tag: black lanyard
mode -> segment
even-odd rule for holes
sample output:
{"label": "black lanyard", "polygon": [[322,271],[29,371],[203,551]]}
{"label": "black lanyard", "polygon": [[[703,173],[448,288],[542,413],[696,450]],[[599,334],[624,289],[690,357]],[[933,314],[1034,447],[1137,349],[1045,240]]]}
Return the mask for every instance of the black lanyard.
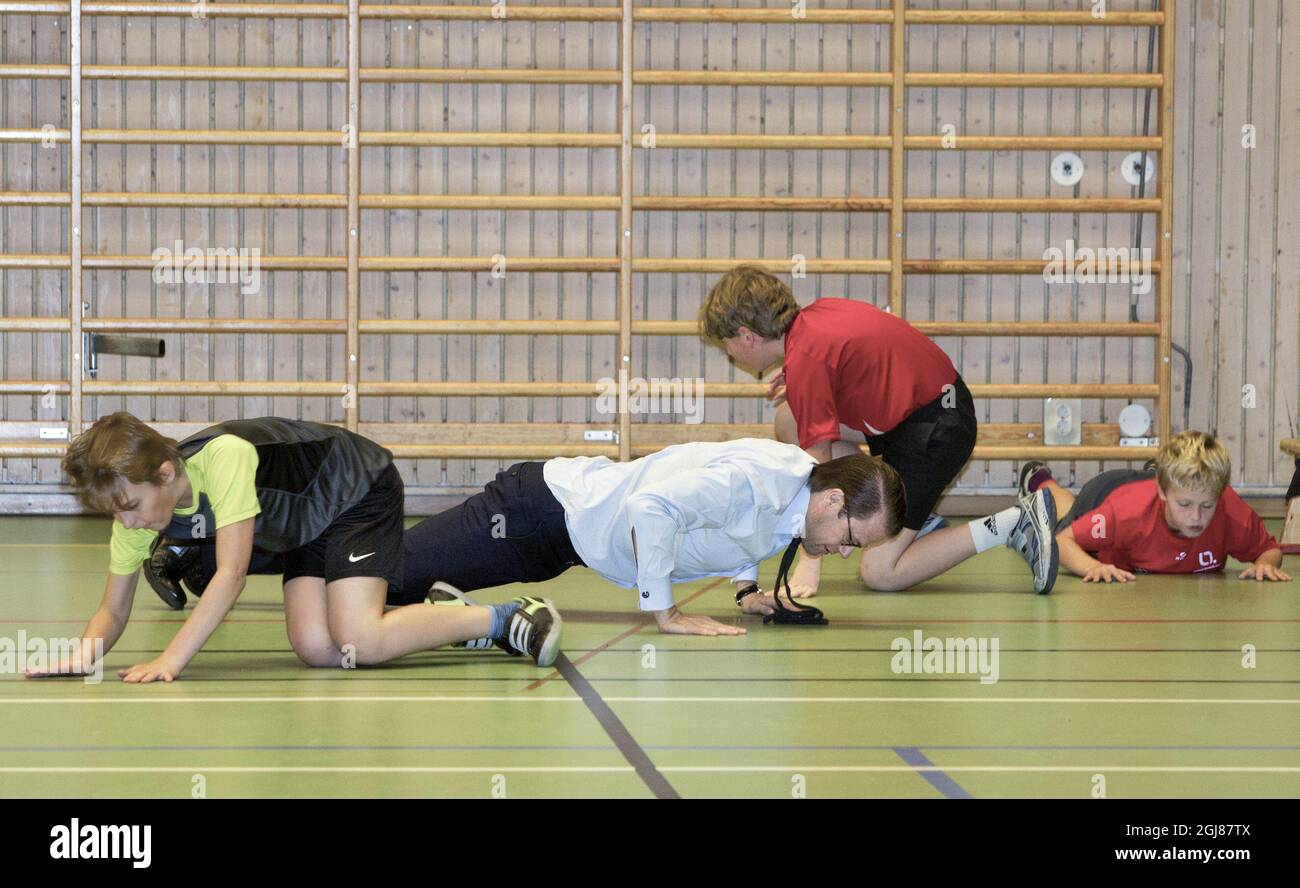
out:
{"label": "black lanyard", "polygon": [[[788,574],[802,541],[800,537],[794,537],[784,553],[778,571],[773,594],[776,611],[765,616],[763,622],[768,623],[803,625],[826,625],[828,622],[820,608],[800,604],[794,600],[789,584]],[[783,587],[787,599],[792,607],[788,609],[781,600],[781,591]]]}

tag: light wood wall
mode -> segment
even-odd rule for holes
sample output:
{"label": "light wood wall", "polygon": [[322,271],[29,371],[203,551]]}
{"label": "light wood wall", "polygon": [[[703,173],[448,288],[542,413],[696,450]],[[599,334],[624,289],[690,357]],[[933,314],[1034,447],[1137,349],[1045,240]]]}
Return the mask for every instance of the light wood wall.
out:
{"label": "light wood wall", "polygon": [[[1245,490],[1281,493],[1292,471],[1276,445],[1300,423],[1300,174],[1300,110],[1280,89],[1300,77],[1300,7],[1282,0],[1176,0],[1173,340],[1195,363],[1189,425],[1219,431],[1233,451],[1235,481]],[[88,79],[83,92],[87,129],[340,130],[347,120],[347,83]],[[82,57],[86,65],[347,66],[347,20],[92,16],[84,18]],[[86,192],[346,193],[347,149],[337,146],[86,144],[83,175]],[[618,132],[618,83],[543,84],[387,83],[360,84],[361,131]],[[361,271],[362,319],[617,319],[617,268],[595,272]],[[648,123],[663,133],[888,135],[891,93],[885,86],[637,86],[632,94],[635,139]],[[364,20],[361,25],[361,68],[619,68],[619,22]],[[891,28],[883,24],[637,22],[632,43],[638,69],[888,72]],[[617,148],[363,147],[361,194],[618,195]],[[361,209],[360,255],[617,257],[618,205],[592,210]],[[849,260],[890,257],[888,212],[637,211],[633,217],[633,256]],[[602,335],[361,335],[361,380],[589,382],[618,373],[618,336]],[[635,155],[633,193],[662,195],[877,196],[890,194],[889,151],[658,148]],[[148,255],[156,246],[249,246],[277,256],[345,256],[348,234],[344,209],[126,207],[86,207],[85,254]],[[1143,133],[1143,89],[908,87],[905,106],[907,135],[1042,134],[1130,136]],[[908,71],[1145,72],[1147,26],[1091,27],[908,25]],[[148,270],[88,269],[83,282],[87,317],[345,318],[345,271],[264,271],[260,292],[242,295],[236,285],[156,285]],[[581,427],[617,428],[588,397],[366,397],[360,399],[359,427],[400,444],[482,442],[482,423],[502,423],[497,440],[557,444],[560,452],[582,452]],[[165,359],[101,357],[99,380],[343,380],[348,356],[343,335],[168,334]],[[1046,286],[1038,275],[905,275],[904,315],[914,321],[1127,321],[1130,297],[1127,285]],[[1039,259],[1050,245],[1131,246],[1137,233],[1128,213],[906,213],[906,259]],[[970,383],[1155,383],[1154,338],[937,337]],[[1050,151],[908,151],[904,180],[908,197],[1076,197],[1049,180]],[[86,419],[125,408],[179,435],[213,420],[270,413],[338,423],[346,418],[340,398],[168,395],[87,396]],[[691,336],[634,336],[633,375],[751,382]],[[660,446],[681,434],[719,436],[763,432],[772,409],[758,398],[709,397],[703,426],[682,432],[680,415],[637,417],[640,447]],[[67,16],[0,14],[0,65],[67,64]],[[0,81],[0,130],[67,126],[67,80],[8,77]],[[716,273],[635,273],[631,316],[638,320],[691,320]],[[54,193],[68,188],[67,143],[0,142],[0,190]],[[62,206],[0,206],[0,255],[66,253],[68,210]],[[58,317],[69,312],[65,269],[0,269],[0,317]],[[69,356],[65,333],[0,333],[0,377],[6,380],[66,379]],[[477,487],[510,458],[402,460],[412,489],[452,492]],[[814,273],[791,282],[800,301],[837,295],[888,305],[889,275]],[[0,501],[25,503],[60,482],[56,459],[9,457],[0,468]],[[66,397],[45,408],[38,394],[0,394],[0,436],[30,438],[37,423],[67,421]],[[1010,441],[1042,418],[1041,400],[979,399],[979,419]],[[1131,197],[1118,171],[1126,151],[1080,151],[1088,167],[1077,197]],[[1005,491],[1015,481],[1012,461],[973,461],[955,492]],[[908,9],[1088,10],[1092,2],[918,2]],[[1109,441],[1123,398],[1084,401],[1091,434]],[[1183,429],[1183,359],[1173,357],[1173,428]],[[1085,478],[1114,462],[1058,461],[1058,475]],[[807,9],[890,9],[891,3],[808,0]],[[1143,244],[1160,251],[1156,216],[1141,215]],[[1155,320],[1155,284],[1136,304],[1140,321]],[[1149,11],[1150,0],[1109,0],[1110,12]],[[789,10],[786,0],[743,0],[733,5]],[[656,0],[637,7],[733,6]],[[1159,93],[1153,93],[1149,133],[1159,132]],[[1244,124],[1255,125],[1255,149],[1240,146]],[[1255,407],[1242,407],[1245,384],[1254,385]],[[616,2],[540,4],[618,8]]]}

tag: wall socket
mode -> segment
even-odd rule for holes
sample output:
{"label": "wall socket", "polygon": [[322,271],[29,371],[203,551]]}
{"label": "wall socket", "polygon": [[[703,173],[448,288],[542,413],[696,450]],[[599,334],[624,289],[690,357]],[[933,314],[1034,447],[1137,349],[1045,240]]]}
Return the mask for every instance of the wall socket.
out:
{"label": "wall socket", "polygon": [[1079,445],[1081,441],[1082,413],[1082,399],[1060,398],[1049,398],[1044,400],[1043,439],[1045,445]]}

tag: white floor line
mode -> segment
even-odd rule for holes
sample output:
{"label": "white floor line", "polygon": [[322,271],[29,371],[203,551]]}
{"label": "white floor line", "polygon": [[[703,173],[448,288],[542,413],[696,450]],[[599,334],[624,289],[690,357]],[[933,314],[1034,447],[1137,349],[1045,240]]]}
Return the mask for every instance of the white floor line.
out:
{"label": "white floor line", "polygon": [[[1014,773],[1047,772],[1076,773],[1122,772],[1131,773],[1242,773],[1281,774],[1300,773],[1300,767],[1236,766],[1119,766],[1110,764],[1050,766],[1021,765],[971,765],[951,766],[873,765],[851,766],[789,764],[772,766],[659,766],[657,770],[667,773],[759,773],[823,772],[832,773],[902,773],[925,772],[964,773]],[[70,773],[83,774],[106,773],[370,773],[449,773],[633,773],[631,766],[255,766],[217,766],[197,764],[189,766],[0,767],[0,773]]]}
{"label": "white floor line", "polygon": [[[1300,698],[1194,698],[992,697],[772,697],[750,696],[741,697],[701,696],[670,697],[666,696],[603,696],[607,703],[618,703],[803,704],[826,703],[849,704],[934,703],[955,704],[1155,704],[1206,705],[1300,705]],[[431,703],[481,702],[494,703],[581,703],[577,696],[490,695],[388,696],[275,696],[163,697],[149,696],[150,691],[142,690],[138,696],[0,697],[0,705],[33,705],[133,703],[137,704],[276,703]]]}

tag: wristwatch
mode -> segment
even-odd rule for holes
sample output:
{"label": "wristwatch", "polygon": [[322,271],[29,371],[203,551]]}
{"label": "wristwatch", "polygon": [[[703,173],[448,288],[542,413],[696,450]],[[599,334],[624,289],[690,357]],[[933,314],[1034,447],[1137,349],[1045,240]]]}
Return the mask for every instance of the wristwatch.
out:
{"label": "wristwatch", "polygon": [[735,602],[737,606],[742,606],[743,599],[750,594],[761,593],[761,589],[757,583],[751,582],[737,591],[735,595]]}

